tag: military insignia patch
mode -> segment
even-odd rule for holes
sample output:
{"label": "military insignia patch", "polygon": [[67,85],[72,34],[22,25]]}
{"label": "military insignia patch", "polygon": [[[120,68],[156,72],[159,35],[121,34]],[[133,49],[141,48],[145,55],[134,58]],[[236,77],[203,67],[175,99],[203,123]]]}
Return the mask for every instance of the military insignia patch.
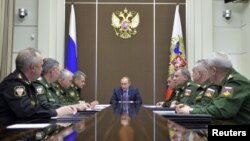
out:
{"label": "military insignia patch", "polygon": [[73,97],[75,96],[75,93],[74,92],[70,92],[70,96]]}
{"label": "military insignia patch", "polygon": [[14,89],[14,95],[18,97],[21,97],[26,95],[25,87],[23,86],[16,86]]}
{"label": "military insignia patch", "polygon": [[44,94],[45,91],[43,87],[41,86],[37,86],[36,89],[38,96],[40,94]]}
{"label": "military insignia patch", "polygon": [[178,97],[179,93],[179,91],[176,91],[175,95],[176,93],[176,97]]}
{"label": "military insignia patch", "polygon": [[203,96],[199,95],[196,97],[196,100],[200,100],[202,97]]}
{"label": "military insignia patch", "polygon": [[124,39],[130,38],[133,35],[137,34],[137,32],[136,28],[138,27],[139,23],[139,13],[134,11],[128,11],[126,8],[122,11],[120,11],[118,10],[112,13],[112,17],[111,19],[112,23],[111,26],[113,27],[116,34],[118,36]]}
{"label": "military insignia patch", "polygon": [[35,106],[34,105],[37,103],[33,100],[31,100],[31,105]]}
{"label": "military insignia patch", "polygon": [[201,91],[198,95],[202,95],[204,92],[205,91]]}
{"label": "military insignia patch", "polygon": [[210,88],[208,88],[205,93],[205,96],[210,98],[213,97],[213,96],[215,92],[216,91]]}
{"label": "military insignia patch", "polygon": [[227,97],[232,96],[233,92],[233,87],[225,86],[224,88],[223,86],[222,92],[222,96],[223,96]]}
{"label": "military insignia patch", "polygon": [[185,96],[190,96],[191,94],[191,90],[190,89],[186,89],[184,95]]}
{"label": "military insignia patch", "polygon": [[227,79],[228,80],[229,80],[234,77],[231,75],[229,75]]}
{"label": "military insignia patch", "polygon": [[58,96],[60,96],[60,93],[57,89],[56,94]]}

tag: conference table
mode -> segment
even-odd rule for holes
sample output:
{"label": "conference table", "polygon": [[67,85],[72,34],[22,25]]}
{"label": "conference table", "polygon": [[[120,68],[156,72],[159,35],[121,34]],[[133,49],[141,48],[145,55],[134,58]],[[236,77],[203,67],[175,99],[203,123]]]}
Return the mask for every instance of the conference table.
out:
{"label": "conference table", "polygon": [[119,141],[157,141],[202,140],[207,140],[207,128],[210,121],[209,116],[199,115],[195,116],[191,115],[179,115],[174,113],[174,110],[161,108],[148,105],[143,105],[132,103],[124,104],[123,102],[111,105],[102,105],[103,108],[95,110],[90,110],[78,112],[76,115],[72,115],[61,117],[55,117],[48,119],[37,119],[25,121],[22,126],[31,125],[38,125],[42,127],[25,127],[9,128],[13,126],[10,126],[0,129],[0,140],[3,141],[15,140],[22,141],[32,140],[67,141]]}

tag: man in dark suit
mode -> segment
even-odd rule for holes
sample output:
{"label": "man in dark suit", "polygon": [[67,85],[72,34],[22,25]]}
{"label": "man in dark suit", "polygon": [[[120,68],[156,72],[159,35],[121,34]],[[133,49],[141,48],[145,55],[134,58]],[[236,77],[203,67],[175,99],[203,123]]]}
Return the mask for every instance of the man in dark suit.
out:
{"label": "man in dark suit", "polygon": [[129,78],[125,76],[121,79],[121,86],[114,89],[113,96],[111,97],[110,104],[119,102],[123,102],[140,103],[141,105],[142,101],[138,88],[133,87],[131,86],[131,82]]}

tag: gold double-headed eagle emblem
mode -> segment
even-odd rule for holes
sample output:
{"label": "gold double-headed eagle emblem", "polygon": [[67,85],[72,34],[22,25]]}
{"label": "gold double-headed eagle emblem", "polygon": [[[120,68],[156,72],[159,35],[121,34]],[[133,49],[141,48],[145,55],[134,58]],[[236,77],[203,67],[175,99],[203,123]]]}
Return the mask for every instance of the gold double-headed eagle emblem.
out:
{"label": "gold double-headed eagle emblem", "polygon": [[129,38],[133,35],[137,34],[137,32],[136,28],[138,27],[139,23],[139,13],[134,11],[128,11],[126,8],[122,11],[120,11],[118,10],[112,13],[112,20],[111,18],[112,23],[111,25],[114,29],[115,32],[117,36],[122,38],[125,39]]}

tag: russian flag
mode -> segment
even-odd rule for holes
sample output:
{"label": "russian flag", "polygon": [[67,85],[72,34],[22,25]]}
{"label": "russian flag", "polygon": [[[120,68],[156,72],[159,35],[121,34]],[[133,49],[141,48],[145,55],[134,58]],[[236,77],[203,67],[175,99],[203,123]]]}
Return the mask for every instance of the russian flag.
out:
{"label": "russian flag", "polygon": [[77,63],[77,49],[76,34],[76,30],[75,15],[74,6],[72,3],[71,8],[70,16],[69,31],[68,44],[66,60],[66,68],[73,73],[74,73],[78,70]]}
{"label": "russian flag", "polygon": [[[170,49],[169,60],[169,65],[168,72],[169,76],[175,72],[175,70],[181,67],[186,67],[187,64],[186,59],[186,53],[185,49],[183,36],[182,32],[181,21],[179,11],[179,5],[177,5],[175,11],[174,21],[173,25],[173,29],[172,33]],[[167,85],[165,95],[166,100],[170,100],[172,93],[173,90],[170,88],[168,84]]]}

